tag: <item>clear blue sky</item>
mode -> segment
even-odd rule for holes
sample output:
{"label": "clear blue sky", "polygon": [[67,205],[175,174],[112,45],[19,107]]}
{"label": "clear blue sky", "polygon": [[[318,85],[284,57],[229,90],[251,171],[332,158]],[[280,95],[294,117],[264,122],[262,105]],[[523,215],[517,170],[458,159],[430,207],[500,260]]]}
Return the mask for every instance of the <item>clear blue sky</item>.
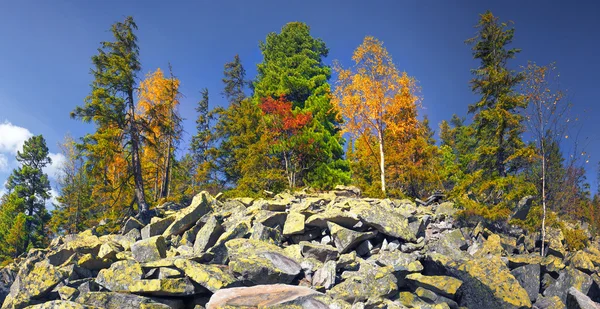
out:
{"label": "clear blue sky", "polygon": [[313,36],[323,38],[330,50],[327,64],[337,59],[348,65],[353,50],[366,35],[373,35],[384,42],[398,68],[417,78],[422,88],[424,114],[428,114],[435,129],[441,120],[450,118],[453,113],[466,116],[467,106],[476,100],[469,87],[470,72],[477,64],[464,40],[474,35],[478,15],[489,9],[503,20],[512,20],[516,29],[514,46],[523,49],[511,66],[525,65],[529,59],[544,65],[555,60],[560,71],[562,85],[569,90],[569,97],[581,117],[582,135],[590,140],[586,149],[589,154],[588,179],[594,188],[596,163],[600,158],[600,120],[597,92],[599,81],[600,63],[597,58],[600,48],[600,6],[597,1],[243,1],[98,1],[84,0],[28,1],[0,1],[0,187],[14,164],[14,149],[19,145],[19,137],[42,133],[53,153],[59,152],[57,145],[67,132],[78,138],[93,129],[92,125],[69,119],[69,113],[89,93],[91,57],[95,53],[100,41],[112,39],[108,30],[111,24],[133,14],[139,28],[138,35],[144,74],[172,63],[175,74],[181,79],[183,95],[181,113],[185,118],[186,140],[194,131],[194,107],[199,98],[199,90],[205,86],[210,90],[212,106],[225,103],[220,95],[223,64],[239,54],[250,78],[254,78],[256,65],[262,58],[257,44],[270,32],[279,31],[284,24],[291,21],[304,21],[311,27]]}

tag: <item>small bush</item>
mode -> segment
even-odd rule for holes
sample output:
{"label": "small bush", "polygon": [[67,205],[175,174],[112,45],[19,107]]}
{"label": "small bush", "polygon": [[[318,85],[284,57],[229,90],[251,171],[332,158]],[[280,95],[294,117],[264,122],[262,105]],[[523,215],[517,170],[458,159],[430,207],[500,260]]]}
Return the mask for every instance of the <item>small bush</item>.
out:
{"label": "small bush", "polygon": [[584,231],[580,229],[574,229],[564,228],[563,231],[567,248],[570,251],[575,251],[580,250],[584,248],[588,245],[588,239]]}

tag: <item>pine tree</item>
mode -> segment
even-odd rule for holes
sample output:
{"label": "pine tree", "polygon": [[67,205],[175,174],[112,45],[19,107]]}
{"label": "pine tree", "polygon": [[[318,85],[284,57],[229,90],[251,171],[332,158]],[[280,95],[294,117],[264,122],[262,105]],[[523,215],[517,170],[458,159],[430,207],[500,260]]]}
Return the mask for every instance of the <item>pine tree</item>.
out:
{"label": "pine tree", "polygon": [[49,152],[42,134],[32,137],[25,141],[22,151],[18,151],[16,158],[21,166],[14,170],[7,180],[6,188],[10,194],[15,194],[17,199],[22,199],[22,209],[16,209],[18,213],[24,213],[25,217],[25,227],[26,231],[24,240],[21,247],[17,247],[16,251],[20,253],[25,251],[30,247],[40,247],[44,245],[47,239],[46,227],[49,217],[45,204],[50,197],[50,183],[48,177],[42,169],[52,162],[48,155]]}
{"label": "pine tree", "polygon": [[[127,165],[125,179],[133,178],[134,186],[134,194],[140,216],[144,217],[149,208],[146,202],[140,155],[141,142],[140,137],[142,129],[135,113],[134,92],[136,88],[136,77],[141,68],[139,60],[139,49],[134,31],[138,28],[132,17],[127,17],[124,22],[118,22],[113,25],[111,30],[115,40],[102,42],[97,54],[91,58],[95,68],[91,70],[94,78],[90,95],[86,98],[84,106],[79,106],[71,113],[72,117],[96,124],[96,132],[88,135],[84,139],[90,157],[94,157],[96,172],[100,175],[106,174],[108,166],[112,164],[106,160],[124,158]],[[108,152],[108,156],[100,154],[104,151]],[[118,155],[123,151],[127,155]]]}
{"label": "pine tree", "polygon": [[11,192],[13,193],[3,195],[0,199],[0,261],[10,261],[19,255],[24,252],[25,244],[29,234],[26,228],[27,217],[24,212],[24,199],[17,196],[16,192]]}
{"label": "pine tree", "polygon": [[198,103],[196,110],[198,114],[196,122],[196,133],[192,138],[190,146],[190,151],[194,160],[195,166],[195,171],[192,185],[195,191],[203,190],[216,191],[217,178],[216,173],[217,167],[215,161],[215,150],[214,145],[216,141],[216,135],[213,129],[214,123],[216,119],[216,115],[220,113],[221,109],[209,110],[209,94],[208,89],[204,88],[201,92],[202,99]]}

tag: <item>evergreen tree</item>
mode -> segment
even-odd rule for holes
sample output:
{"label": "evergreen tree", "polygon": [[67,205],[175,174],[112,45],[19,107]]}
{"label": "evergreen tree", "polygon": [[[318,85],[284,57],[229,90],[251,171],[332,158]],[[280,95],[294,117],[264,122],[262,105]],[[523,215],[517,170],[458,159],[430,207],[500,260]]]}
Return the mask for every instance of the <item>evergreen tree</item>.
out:
{"label": "evergreen tree", "polygon": [[222,94],[224,95],[230,104],[239,104],[242,100],[246,98],[244,90],[247,83],[245,79],[246,72],[244,68],[241,63],[240,57],[236,54],[233,61],[225,64],[224,69],[224,77],[222,80],[225,86]]}
{"label": "evergreen tree", "polygon": [[[10,194],[16,194],[12,204],[16,208],[11,212],[15,214],[25,213],[25,227],[26,231],[24,240],[21,247],[14,249],[19,253],[25,252],[30,247],[40,247],[44,245],[47,239],[47,234],[45,230],[47,222],[50,218],[45,205],[47,200],[51,197],[50,192],[50,183],[48,177],[42,169],[52,162],[48,155],[49,152],[42,134],[30,138],[24,143],[22,151],[18,151],[16,158],[20,165],[17,169],[13,170],[7,181],[6,187]],[[22,199],[22,203],[16,201]]]}
{"label": "evergreen tree", "polygon": [[466,42],[472,45],[473,57],[480,61],[480,66],[472,71],[474,77],[471,81],[472,91],[481,96],[477,103],[469,106],[469,112],[474,114],[475,137],[477,141],[476,151],[479,166],[488,177],[498,176],[503,177],[522,168],[525,145],[520,137],[524,129],[523,125],[524,117],[518,113],[528,105],[523,95],[517,93],[516,88],[523,79],[523,74],[514,72],[508,68],[508,61],[514,58],[521,50],[513,48],[508,50],[507,46],[512,43],[514,28],[509,29],[507,24],[502,22],[489,11],[479,16],[481,17],[476,27],[478,31],[477,35]]}
{"label": "evergreen tree", "polygon": [[24,199],[17,196],[16,192],[11,192],[13,193],[3,195],[0,199],[0,261],[10,261],[22,253],[26,247],[25,243],[27,240],[29,234],[26,228],[27,217],[23,211],[25,208],[24,203]]}
{"label": "evergreen tree", "polygon": [[[84,106],[77,107],[70,115],[74,118],[80,119],[86,122],[94,122],[98,128],[95,133],[87,135],[84,140],[90,157],[94,160],[95,170],[99,175],[106,174],[108,164],[107,160],[115,159],[115,156],[125,151],[126,155],[120,157],[125,158],[127,166],[127,175],[121,179],[133,178],[135,200],[142,218],[149,208],[146,202],[140,156],[140,150],[141,146],[140,135],[143,129],[135,114],[134,92],[136,88],[136,77],[141,68],[139,60],[139,49],[134,31],[138,28],[132,17],[127,17],[124,22],[118,22],[113,25],[111,30],[115,40],[102,42],[97,55],[93,56],[92,61],[95,67],[92,71],[94,78],[90,95],[86,98]],[[112,155],[106,156],[102,152],[107,152]]]}
{"label": "evergreen tree", "polygon": [[[282,29],[280,33],[272,33],[268,34],[265,42],[261,42],[260,46],[263,56],[263,61],[257,65],[258,76],[253,84],[254,90],[253,100],[256,105],[260,104],[262,100],[269,97],[275,99],[283,97],[292,104],[292,109],[301,112],[311,112],[312,120],[302,134],[312,142],[303,155],[304,161],[311,163],[302,168],[302,172],[298,175],[299,185],[310,185],[322,188],[330,188],[339,183],[345,183],[349,181],[348,162],[343,159],[343,141],[339,129],[341,119],[337,110],[330,100],[330,86],[328,82],[331,75],[331,68],[323,63],[323,58],[328,55],[328,50],[324,42],[320,39],[313,38],[310,34],[310,29],[306,24],[298,22],[287,23]],[[282,170],[284,170],[285,163],[283,158],[278,158]]]}

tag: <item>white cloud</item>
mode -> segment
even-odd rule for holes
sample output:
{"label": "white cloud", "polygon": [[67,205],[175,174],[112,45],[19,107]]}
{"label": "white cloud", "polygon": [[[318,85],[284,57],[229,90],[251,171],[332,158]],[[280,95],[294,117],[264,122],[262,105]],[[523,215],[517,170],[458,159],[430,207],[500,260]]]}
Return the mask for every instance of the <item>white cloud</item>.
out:
{"label": "white cloud", "polygon": [[47,174],[49,178],[54,179],[56,179],[59,175],[61,166],[63,165],[65,161],[65,157],[63,154],[59,153],[49,153],[49,156],[52,161],[52,163],[44,168],[43,171]]}
{"label": "white cloud", "polygon": [[7,172],[9,169],[8,159],[5,154],[0,153],[0,172]]}
{"label": "white cloud", "polygon": [[23,145],[25,141],[33,135],[28,129],[14,125],[7,121],[3,122],[5,123],[0,123],[0,152],[9,153],[16,155],[17,151],[21,150]]}

